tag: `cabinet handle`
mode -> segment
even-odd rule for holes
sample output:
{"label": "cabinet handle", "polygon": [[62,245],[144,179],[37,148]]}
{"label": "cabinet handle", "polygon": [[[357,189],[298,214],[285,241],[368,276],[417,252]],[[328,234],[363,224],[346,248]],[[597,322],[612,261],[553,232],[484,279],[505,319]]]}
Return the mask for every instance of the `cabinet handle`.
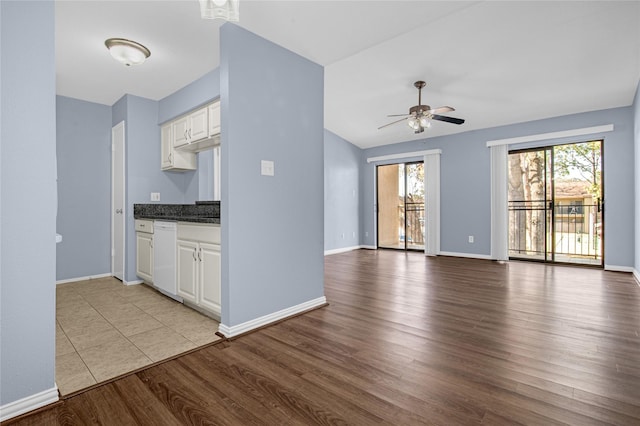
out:
{"label": "cabinet handle", "polygon": [[188,130],[185,130],[184,135],[185,139],[188,139]]}
{"label": "cabinet handle", "polygon": [[196,254],[197,250],[198,249],[194,248],[193,257],[195,262],[197,259]]}
{"label": "cabinet handle", "polygon": [[190,128],[188,132],[189,135],[189,139],[191,139],[191,130]]}
{"label": "cabinet handle", "polygon": [[198,252],[198,260],[201,261],[202,261],[201,254],[201,247]]}
{"label": "cabinet handle", "polygon": [[150,238],[149,243],[150,247],[153,248],[153,240],[151,239]]}
{"label": "cabinet handle", "polygon": [[172,158],[173,154],[171,153],[169,153],[169,157],[168,158],[170,163],[174,162],[172,160]]}

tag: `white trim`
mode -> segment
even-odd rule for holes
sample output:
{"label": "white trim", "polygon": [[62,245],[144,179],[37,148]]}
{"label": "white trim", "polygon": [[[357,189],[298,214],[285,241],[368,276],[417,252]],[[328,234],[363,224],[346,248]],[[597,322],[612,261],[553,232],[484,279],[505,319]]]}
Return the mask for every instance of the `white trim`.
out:
{"label": "white trim", "polygon": [[361,248],[361,246],[350,246],[352,247],[347,247],[334,249],[326,250],[324,252],[324,256],[325,256],[342,253],[351,251],[356,250]]}
{"label": "white trim", "polygon": [[322,305],[326,304],[326,297],[323,296],[264,316],[263,316],[231,327],[221,323],[218,328],[218,331],[226,337],[229,338],[245,333],[252,330],[286,318],[308,310]]}
{"label": "white trim", "polygon": [[111,255],[111,268],[112,276],[116,276],[114,269],[115,261],[115,247],[114,243],[115,237],[115,187],[115,147],[114,140],[117,131],[122,127],[122,171],[123,175],[122,180],[123,189],[122,194],[122,213],[123,218],[122,241],[122,279],[124,283],[126,275],[126,268],[127,234],[126,230],[127,226],[126,218],[127,213],[126,208],[126,136],[126,125],[124,119],[111,128],[111,203],[110,207],[111,229],[111,239],[110,243]]}
{"label": "white trim", "polygon": [[128,286],[133,285],[138,285],[144,283],[144,281],[142,280],[138,280],[128,281],[122,280],[123,284]]}
{"label": "white trim", "polygon": [[104,278],[114,276],[110,273],[106,273],[102,274],[74,278],[61,280],[56,281],[56,285],[57,285],[74,282]]}
{"label": "white trim", "polygon": [[492,257],[490,255],[476,254],[469,253],[453,252],[442,251],[442,252],[438,253],[442,256],[450,256],[455,257],[470,258],[488,260],[492,260]]}
{"label": "white trim", "polygon": [[372,162],[389,160],[402,159],[412,157],[419,157],[427,155],[438,154],[442,153],[442,149],[435,149],[431,150],[419,151],[412,152],[393,154],[375,157],[371,157],[367,158],[367,164]]}
{"label": "white trim", "polygon": [[636,285],[637,283],[640,287],[640,272],[634,268],[633,271],[633,275],[636,281]]}
{"label": "white trim", "polygon": [[516,144],[535,141],[554,139],[587,135],[591,134],[609,132],[614,130],[614,125],[612,124],[605,125],[561,131],[539,134],[510,138],[487,141],[487,147],[502,145]]}
{"label": "white trim", "polygon": [[604,270],[618,272],[628,272],[633,273],[635,268],[626,266],[609,265],[605,264],[604,266]]}
{"label": "white trim", "polygon": [[424,224],[424,232],[425,236],[424,247],[424,255],[431,256],[437,255],[440,251],[440,216],[441,212],[440,191],[440,150],[435,150],[431,154],[425,155],[423,159],[423,164],[424,170],[423,181],[426,221]]}
{"label": "white trim", "polygon": [[9,419],[56,402],[59,400],[59,395],[57,386],[52,387],[52,388],[23,398],[13,402],[0,406],[0,421],[5,421]]}
{"label": "white trim", "polygon": [[491,217],[491,239],[490,244],[491,258],[497,260],[508,260],[508,223],[509,219],[508,212],[508,147],[504,144],[490,147],[490,174],[491,180],[490,185],[491,201],[490,199]]}
{"label": "white trim", "polygon": [[376,250],[378,249],[377,246],[373,245],[360,245],[360,248],[363,249]]}

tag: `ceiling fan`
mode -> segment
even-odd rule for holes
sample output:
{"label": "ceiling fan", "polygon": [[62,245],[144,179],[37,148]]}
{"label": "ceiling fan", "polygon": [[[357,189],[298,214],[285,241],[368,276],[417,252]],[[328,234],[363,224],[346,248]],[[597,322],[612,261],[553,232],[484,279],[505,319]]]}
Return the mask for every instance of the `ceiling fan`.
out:
{"label": "ceiling fan", "polygon": [[400,119],[379,127],[378,130],[406,120],[408,125],[413,129],[416,134],[422,132],[431,125],[431,120],[435,120],[447,122],[460,125],[464,123],[466,120],[457,118],[440,115],[442,113],[450,112],[456,110],[453,108],[448,106],[444,106],[432,109],[429,105],[422,105],[421,98],[421,90],[427,84],[423,81],[415,81],[414,86],[419,90],[418,99],[418,104],[410,108],[408,114],[400,114],[388,115],[388,117],[397,117],[401,116],[404,117]]}

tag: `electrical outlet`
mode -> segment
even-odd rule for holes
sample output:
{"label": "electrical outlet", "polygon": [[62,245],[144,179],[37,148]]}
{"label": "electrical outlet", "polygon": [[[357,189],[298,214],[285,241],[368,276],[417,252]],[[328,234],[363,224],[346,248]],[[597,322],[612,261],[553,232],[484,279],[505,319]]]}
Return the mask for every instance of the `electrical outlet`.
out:
{"label": "electrical outlet", "polygon": [[470,236],[472,235],[468,236],[468,242],[470,243],[474,243],[474,236]]}
{"label": "electrical outlet", "polygon": [[152,192],[150,198],[151,201],[160,201],[160,193],[158,192]]}
{"label": "electrical outlet", "polygon": [[356,235],[355,231],[353,231],[352,236],[355,240],[356,237]]}
{"label": "electrical outlet", "polygon": [[343,232],[341,235],[342,240],[343,239],[345,239],[345,235]]}
{"label": "electrical outlet", "polygon": [[367,232],[365,232],[365,237],[368,237],[369,235],[369,233]]}

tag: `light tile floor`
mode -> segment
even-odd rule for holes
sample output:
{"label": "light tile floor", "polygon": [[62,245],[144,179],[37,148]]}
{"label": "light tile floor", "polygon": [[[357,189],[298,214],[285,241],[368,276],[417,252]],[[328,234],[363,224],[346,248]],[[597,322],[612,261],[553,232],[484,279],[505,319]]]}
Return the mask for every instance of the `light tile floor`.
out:
{"label": "light tile floor", "polygon": [[111,277],[57,285],[56,364],[56,383],[63,396],[209,343],[221,339],[215,334],[219,323],[163,295],[144,284],[128,286]]}

